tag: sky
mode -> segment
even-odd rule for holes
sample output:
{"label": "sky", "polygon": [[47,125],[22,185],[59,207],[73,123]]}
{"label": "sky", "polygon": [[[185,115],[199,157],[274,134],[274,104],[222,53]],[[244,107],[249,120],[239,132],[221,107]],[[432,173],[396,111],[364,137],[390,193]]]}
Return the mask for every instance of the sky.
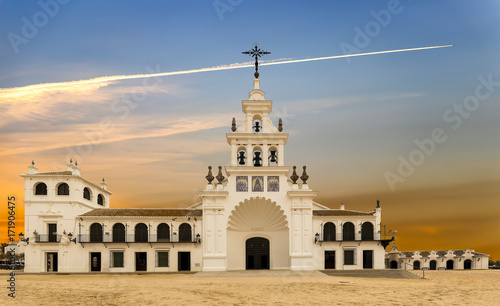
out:
{"label": "sky", "polygon": [[[40,171],[64,170],[70,158],[77,160],[84,177],[98,184],[104,176],[112,195],[111,207],[186,207],[199,201],[196,192],[204,187],[207,166],[229,165],[230,153],[225,136],[230,130],[232,116],[242,123],[241,103],[252,89],[253,68],[224,69],[252,63],[252,59],[240,52],[252,49],[254,41],[271,54],[262,57],[262,61],[278,61],[445,45],[452,47],[259,67],[261,88],[273,103],[272,121],[284,118],[284,131],[290,134],[285,151],[285,165],[307,165],[310,187],[319,192],[315,201],[336,209],[342,201],[348,210],[372,210],[380,199],[386,228],[398,231],[396,244],[400,250],[440,250],[470,248],[500,260],[500,57],[500,3],[496,1],[265,1],[234,0],[182,1],[72,1],[68,0],[2,1],[0,5],[0,193],[1,200],[0,241],[7,240],[7,196],[16,195],[17,231],[23,231],[23,174],[33,159]],[[125,79],[112,77],[193,70],[212,67],[225,68],[220,70]]]}

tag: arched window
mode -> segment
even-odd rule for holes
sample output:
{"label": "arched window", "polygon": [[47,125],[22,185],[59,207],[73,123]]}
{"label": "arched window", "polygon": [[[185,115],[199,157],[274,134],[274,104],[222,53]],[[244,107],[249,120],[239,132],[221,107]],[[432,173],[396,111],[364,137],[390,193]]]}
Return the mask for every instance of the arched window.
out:
{"label": "arched window", "polygon": [[437,261],[435,260],[431,260],[429,264],[429,269],[432,270],[436,270],[437,268]]}
{"label": "arched window", "polygon": [[355,239],[355,229],[354,224],[350,222],[347,222],[343,224],[343,240],[350,241],[356,240]]}
{"label": "arched window", "polygon": [[261,167],[262,165],[262,152],[259,150],[254,150],[253,155],[253,165],[256,167]]}
{"label": "arched window", "polygon": [[416,270],[420,270],[420,261],[414,261],[413,264],[413,269]]}
{"label": "arched window", "polygon": [[60,195],[69,195],[69,185],[65,183],[62,183],[58,185],[58,190],[57,194]]}
{"label": "arched window", "polygon": [[259,115],[255,115],[252,122],[252,129],[254,133],[261,133],[262,131],[262,123],[261,118]]}
{"label": "arched window", "polygon": [[335,241],[336,239],[336,229],[335,225],[331,222],[328,222],[324,224],[323,233],[323,241]]}
{"label": "arched window", "polygon": [[93,223],[90,227],[90,242],[103,242],[103,229],[101,224],[97,223]]}
{"label": "arched window", "polygon": [[97,203],[102,206],[104,206],[104,196],[101,194],[99,194],[97,198]]}
{"label": "arched window", "polygon": [[144,223],[140,223],[135,226],[135,242],[148,242],[148,228]]}
{"label": "arched window", "polygon": [[246,150],[243,148],[239,148],[238,150],[237,161],[240,166],[246,165],[247,155]]}
{"label": "arched window", "polygon": [[89,188],[85,187],[83,191],[83,198],[87,199],[88,200],[92,199],[91,198],[91,193]]}
{"label": "arched window", "polygon": [[184,223],[180,225],[179,230],[179,242],[192,242],[192,238],[191,227],[192,226],[187,223]]}
{"label": "arched window", "polygon": [[364,240],[374,240],[374,231],[373,224],[370,222],[364,222],[361,227],[361,239]]}
{"label": "arched window", "polygon": [[47,195],[47,185],[45,183],[39,182],[41,183],[36,184],[35,189],[35,195]]}
{"label": "arched window", "polygon": [[278,152],[276,148],[275,147],[271,147],[269,150],[268,157],[268,165],[271,166],[278,166],[278,155],[277,157]]}
{"label": "arched window", "polygon": [[113,238],[112,236],[113,242],[125,242],[125,226],[121,223],[117,223],[113,225]]}
{"label": "arched window", "polygon": [[473,268],[472,267],[472,260],[468,259],[464,261],[464,268],[465,270]]}
{"label": "arched window", "polygon": [[455,269],[454,268],[454,261],[452,260],[448,260],[446,263],[446,269],[449,270]]}
{"label": "arched window", "polygon": [[162,223],[158,225],[157,230],[157,242],[169,242],[170,240],[170,229],[167,223]]}

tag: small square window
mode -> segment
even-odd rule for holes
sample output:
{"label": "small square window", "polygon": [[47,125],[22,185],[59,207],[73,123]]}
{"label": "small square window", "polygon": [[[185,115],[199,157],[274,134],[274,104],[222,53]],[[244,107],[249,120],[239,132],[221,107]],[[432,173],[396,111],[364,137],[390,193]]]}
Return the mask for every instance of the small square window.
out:
{"label": "small square window", "polygon": [[111,251],[111,263],[110,267],[117,268],[123,268],[124,266],[124,252],[122,251]]}
{"label": "small square window", "polygon": [[157,267],[169,267],[169,252],[165,251],[158,251],[157,254]]}

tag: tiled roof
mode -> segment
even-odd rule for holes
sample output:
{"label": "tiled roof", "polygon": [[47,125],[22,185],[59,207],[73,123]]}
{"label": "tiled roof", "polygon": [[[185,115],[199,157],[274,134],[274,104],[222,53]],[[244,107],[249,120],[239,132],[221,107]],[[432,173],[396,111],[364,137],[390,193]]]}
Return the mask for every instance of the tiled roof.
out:
{"label": "tiled roof", "polygon": [[414,252],[401,252],[407,257],[412,257],[414,254]]}
{"label": "tiled roof", "polygon": [[86,217],[139,217],[202,217],[202,209],[147,209],[128,209],[116,208],[114,209],[95,209],[79,216]]}
{"label": "tiled roof", "polygon": [[369,216],[373,215],[373,212],[363,212],[347,210],[313,210],[313,216]]}
{"label": "tiled roof", "polygon": [[445,251],[438,251],[436,252],[438,256],[444,256],[449,252]]}
{"label": "tiled roof", "polygon": [[419,253],[421,254],[420,255],[423,257],[429,257],[430,253],[430,251],[423,251]]}
{"label": "tiled roof", "polygon": [[462,256],[465,252],[466,251],[460,250],[455,250],[454,253],[456,256]]}

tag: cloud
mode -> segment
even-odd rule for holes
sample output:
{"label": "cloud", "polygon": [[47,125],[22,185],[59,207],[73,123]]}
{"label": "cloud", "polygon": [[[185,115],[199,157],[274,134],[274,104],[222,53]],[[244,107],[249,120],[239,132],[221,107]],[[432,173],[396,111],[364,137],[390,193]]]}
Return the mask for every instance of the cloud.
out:
{"label": "cloud", "polygon": [[[56,91],[75,92],[89,90],[93,89],[96,84],[104,84],[99,87],[107,86],[112,82],[131,79],[140,79],[164,76],[188,74],[203,72],[216,71],[242,68],[253,67],[253,62],[244,62],[205,68],[170,72],[153,72],[151,68],[147,67],[149,74],[124,75],[120,75],[100,77],[84,80],[64,82],[38,84],[12,88],[8,88],[0,89],[0,101],[13,100],[21,100],[32,99],[40,95]],[[449,47],[453,45],[445,45],[441,46],[435,46],[405,49],[391,50],[353,54],[349,54],[321,57],[301,59],[277,59],[265,61],[261,61],[261,66],[286,64],[324,60],[361,56],[413,51]]]}

